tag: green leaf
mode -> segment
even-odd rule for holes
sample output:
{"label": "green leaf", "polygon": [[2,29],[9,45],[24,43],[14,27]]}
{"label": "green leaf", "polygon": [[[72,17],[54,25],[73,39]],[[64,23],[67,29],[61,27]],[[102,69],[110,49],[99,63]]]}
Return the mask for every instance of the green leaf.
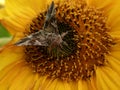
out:
{"label": "green leaf", "polygon": [[11,36],[9,32],[4,28],[6,27],[3,27],[0,23],[0,38],[5,37],[10,37]]}

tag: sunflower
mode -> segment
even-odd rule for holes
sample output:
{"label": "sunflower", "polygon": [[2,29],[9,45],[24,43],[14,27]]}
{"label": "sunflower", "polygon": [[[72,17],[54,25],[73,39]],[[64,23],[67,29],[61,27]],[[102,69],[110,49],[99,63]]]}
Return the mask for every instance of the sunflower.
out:
{"label": "sunflower", "polygon": [[[38,0],[34,0],[36,1],[30,0],[16,0],[6,0],[4,9],[0,10],[0,21],[3,26],[6,27],[13,37],[13,39],[6,45],[0,49],[0,89],[3,90],[119,90],[120,88],[120,82],[119,84],[120,78],[120,47],[120,18],[119,20],[120,12],[119,14],[120,5],[119,7],[120,1],[118,0],[71,0],[44,0],[46,1]],[[67,32],[67,33],[62,40],[68,45],[62,45],[62,48],[55,47],[51,47],[50,53],[48,46],[36,46],[32,45],[24,46],[18,46],[14,44],[17,42],[27,36],[40,31],[43,28],[46,17],[46,14],[52,2],[56,3],[55,4],[55,8],[56,12],[55,15],[55,19],[57,22],[57,26],[60,34]]]}

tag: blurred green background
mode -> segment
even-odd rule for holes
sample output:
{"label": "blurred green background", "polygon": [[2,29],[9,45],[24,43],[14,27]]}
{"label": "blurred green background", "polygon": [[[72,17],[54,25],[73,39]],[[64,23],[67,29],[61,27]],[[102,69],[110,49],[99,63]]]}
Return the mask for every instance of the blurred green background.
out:
{"label": "blurred green background", "polygon": [[[4,45],[8,42],[9,42],[10,39],[11,41],[11,37],[8,31],[0,24],[0,47]],[[4,8],[5,6],[5,0],[0,0],[0,9]]]}
{"label": "blurred green background", "polygon": [[11,36],[7,30],[0,24],[0,47],[6,44],[11,38]]}

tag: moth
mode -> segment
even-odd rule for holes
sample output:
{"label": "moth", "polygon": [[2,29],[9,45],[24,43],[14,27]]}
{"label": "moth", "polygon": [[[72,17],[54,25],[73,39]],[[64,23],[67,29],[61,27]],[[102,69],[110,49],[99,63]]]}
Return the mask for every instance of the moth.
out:
{"label": "moth", "polygon": [[53,1],[52,2],[48,9],[44,23],[43,27],[42,28],[42,29],[37,32],[31,34],[23,38],[14,44],[17,46],[30,46],[28,45],[37,46],[46,46],[51,48],[54,47],[61,47],[61,49],[63,45],[67,45],[68,44],[64,41],[63,40],[64,36],[69,32],[65,32],[60,35],[58,28],[57,21],[55,15],[56,14],[55,5]]}

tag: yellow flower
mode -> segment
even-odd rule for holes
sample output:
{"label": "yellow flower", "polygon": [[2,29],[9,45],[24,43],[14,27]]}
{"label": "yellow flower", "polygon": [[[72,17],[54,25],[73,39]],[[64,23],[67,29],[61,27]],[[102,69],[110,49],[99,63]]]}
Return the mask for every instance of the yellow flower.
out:
{"label": "yellow flower", "polygon": [[[68,0],[55,0],[56,15],[57,24],[59,33],[63,33],[69,31],[67,35],[62,39],[67,43],[67,47],[63,45],[63,47],[54,52],[54,49],[52,48],[51,52],[48,53],[49,47],[33,46],[18,46],[14,45],[17,41],[30,34],[42,29],[45,19],[46,12],[52,0],[34,0],[36,1],[30,0],[6,0],[5,7],[0,14],[0,21],[8,30],[14,37],[11,42],[0,49],[0,90],[29,90],[27,89],[34,90],[120,90],[120,54],[120,25],[119,27],[120,21],[120,1],[118,0],[72,0],[74,1]],[[57,55],[60,59],[58,61]]]}

